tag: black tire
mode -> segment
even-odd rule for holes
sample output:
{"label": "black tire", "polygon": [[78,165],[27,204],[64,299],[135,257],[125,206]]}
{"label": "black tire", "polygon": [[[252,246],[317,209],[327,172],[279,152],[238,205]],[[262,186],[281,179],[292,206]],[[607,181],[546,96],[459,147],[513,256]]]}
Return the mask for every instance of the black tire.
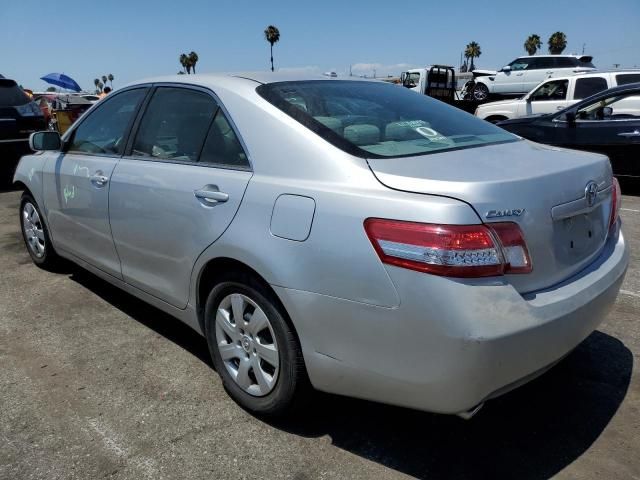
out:
{"label": "black tire", "polygon": [[485,84],[480,82],[476,82],[476,84],[473,90],[473,96],[474,100],[481,102],[487,100],[489,97],[489,88]]}
{"label": "black tire", "polygon": [[[309,389],[309,385],[301,349],[295,333],[278,301],[267,287],[250,275],[241,273],[227,275],[214,286],[207,299],[205,309],[205,333],[210,353],[216,370],[219,375],[226,390],[235,402],[252,413],[267,416],[279,416],[295,407]],[[233,293],[244,295],[257,304],[265,314],[271,326],[278,346],[279,362],[279,371],[271,391],[263,396],[252,395],[239,386],[228,371],[219,351],[215,325],[218,308],[223,300]]]}
{"label": "black tire", "polygon": [[[43,219],[44,218],[36,202],[29,192],[25,192],[22,196],[20,204],[20,212],[19,210],[21,232],[28,252],[34,264],[43,269],[50,271],[55,271],[60,267],[62,260],[55,251],[52,244],[50,235],[46,224]],[[37,220],[32,225],[38,226],[42,232],[43,238],[41,245],[43,249],[41,253],[31,246],[27,234],[27,228],[24,227],[27,220],[25,216],[25,208],[29,209],[28,204],[37,212]]]}

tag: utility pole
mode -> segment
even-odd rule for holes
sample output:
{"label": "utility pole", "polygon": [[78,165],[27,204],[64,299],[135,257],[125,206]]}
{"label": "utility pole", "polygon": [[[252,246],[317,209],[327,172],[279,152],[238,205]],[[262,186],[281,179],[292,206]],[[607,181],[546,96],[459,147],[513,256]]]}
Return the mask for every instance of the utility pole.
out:
{"label": "utility pole", "polygon": [[350,65],[349,68],[349,75],[350,77],[354,76],[352,74],[352,65]]}
{"label": "utility pole", "polygon": [[582,49],[582,53],[584,56],[586,44],[587,43],[583,43]]}

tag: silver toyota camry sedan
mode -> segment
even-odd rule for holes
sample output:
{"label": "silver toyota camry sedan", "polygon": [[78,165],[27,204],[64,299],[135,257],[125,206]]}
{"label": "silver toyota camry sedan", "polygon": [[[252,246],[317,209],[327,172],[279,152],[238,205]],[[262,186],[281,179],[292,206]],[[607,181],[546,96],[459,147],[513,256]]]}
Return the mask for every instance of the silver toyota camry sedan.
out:
{"label": "silver toyota camry sedan", "polygon": [[534,144],[436,100],[382,82],[260,73],[256,74],[175,76],[151,79],[124,87],[93,106],[61,139],[55,132],[33,133],[30,142],[36,153],[22,158],[14,179],[24,191],[20,207],[20,223],[28,251],[36,265],[50,269],[64,257],[183,321],[206,337],[217,373],[234,401],[259,414],[281,414],[308,388],[434,412],[471,416],[482,403],[543,373],[570,352],[601,323],[616,298],[629,261],[619,217],[620,193],[607,157]]}

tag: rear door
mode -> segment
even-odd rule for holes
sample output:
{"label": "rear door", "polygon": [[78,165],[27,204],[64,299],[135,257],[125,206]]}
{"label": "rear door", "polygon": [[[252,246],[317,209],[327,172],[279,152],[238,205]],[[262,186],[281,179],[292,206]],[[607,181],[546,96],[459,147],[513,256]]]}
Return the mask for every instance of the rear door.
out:
{"label": "rear door", "polygon": [[43,195],[49,224],[56,247],[66,251],[109,274],[121,278],[120,262],[112,239],[108,213],[109,207],[109,192],[112,173],[124,150],[127,133],[138,109],[147,93],[148,88],[137,88],[115,93],[89,113],[65,140],[65,146],[59,155],[50,157],[44,165],[43,174]]}
{"label": "rear door", "polygon": [[109,201],[111,225],[115,244],[122,263],[123,278],[126,282],[179,308],[187,305],[192,268],[198,256],[225,231],[236,213],[252,173],[246,153],[230,120],[210,91],[193,87],[163,85],[156,88],[136,127],[125,156],[118,165],[112,177]]}
{"label": "rear door", "polygon": [[569,87],[570,83],[568,79],[563,79],[559,80],[549,80],[543,83],[530,94],[527,97],[526,102],[519,102],[518,109],[518,116],[553,113],[566,107]]}
{"label": "rear door", "polygon": [[522,92],[528,92],[553,74],[554,63],[554,59],[550,57],[539,57],[537,58],[532,58],[528,67],[524,72],[522,80]]}

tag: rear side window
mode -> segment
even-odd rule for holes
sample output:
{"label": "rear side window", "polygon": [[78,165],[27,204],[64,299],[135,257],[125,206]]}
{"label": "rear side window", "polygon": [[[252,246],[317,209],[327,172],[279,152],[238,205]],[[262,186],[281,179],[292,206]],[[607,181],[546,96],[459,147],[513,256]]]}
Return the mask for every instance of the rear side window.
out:
{"label": "rear side window", "polygon": [[132,155],[168,160],[190,162],[196,162],[199,156],[207,134],[217,108],[217,104],[210,95],[203,92],[182,88],[161,87],[156,90],[142,118],[133,146]]}
{"label": "rear side window", "polygon": [[543,69],[547,68],[548,69],[556,67],[555,59],[550,57],[540,57],[534,59],[531,63],[528,68],[529,70],[534,69]]}
{"label": "rear side window", "polygon": [[603,77],[590,77],[588,78],[580,78],[576,80],[575,90],[574,95],[574,99],[583,99],[588,97],[599,92],[607,89],[608,87],[606,79]]}
{"label": "rear side window", "polygon": [[389,158],[419,155],[504,142],[517,141],[517,137],[501,129],[442,102],[397,86],[381,82],[372,82],[333,80],[285,82],[267,84],[257,87],[257,91],[262,97],[335,146],[350,154],[366,158]]}
{"label": "rear side window", "polygon": [[632,74],[620,74],[616,75],[616,79],[617,85],[624,85],[632,83],[640,82],[640,73],[634,73]]}
{"label": "rear side window", "polygon": [[111,95],[92,111],[73,132],[68,152],[121,155],[124,150],[125,134],[134,115],[147,90],[141,88]]}
{"label": "rear side window", "polygon": [[576,58],[568,57],[557,57],[553,59],[555,64],[554,66],[557,68],[570,68],[574,67],[578,65],[578,62]]}
{"label": "rear side window", "polygon": [[0,107],[15,106],[19,106],[24,105],[30,102],[30,99],[26,93],[12,80],[0,78]]}
{"label": "rear side window", "polygon": [[249,164],[246,153],[242,147],[238,138],[222,110],[218,109],[213,122],[207,136],[199,161],[210,165],[228,167],[243,168],[249,168]]}

